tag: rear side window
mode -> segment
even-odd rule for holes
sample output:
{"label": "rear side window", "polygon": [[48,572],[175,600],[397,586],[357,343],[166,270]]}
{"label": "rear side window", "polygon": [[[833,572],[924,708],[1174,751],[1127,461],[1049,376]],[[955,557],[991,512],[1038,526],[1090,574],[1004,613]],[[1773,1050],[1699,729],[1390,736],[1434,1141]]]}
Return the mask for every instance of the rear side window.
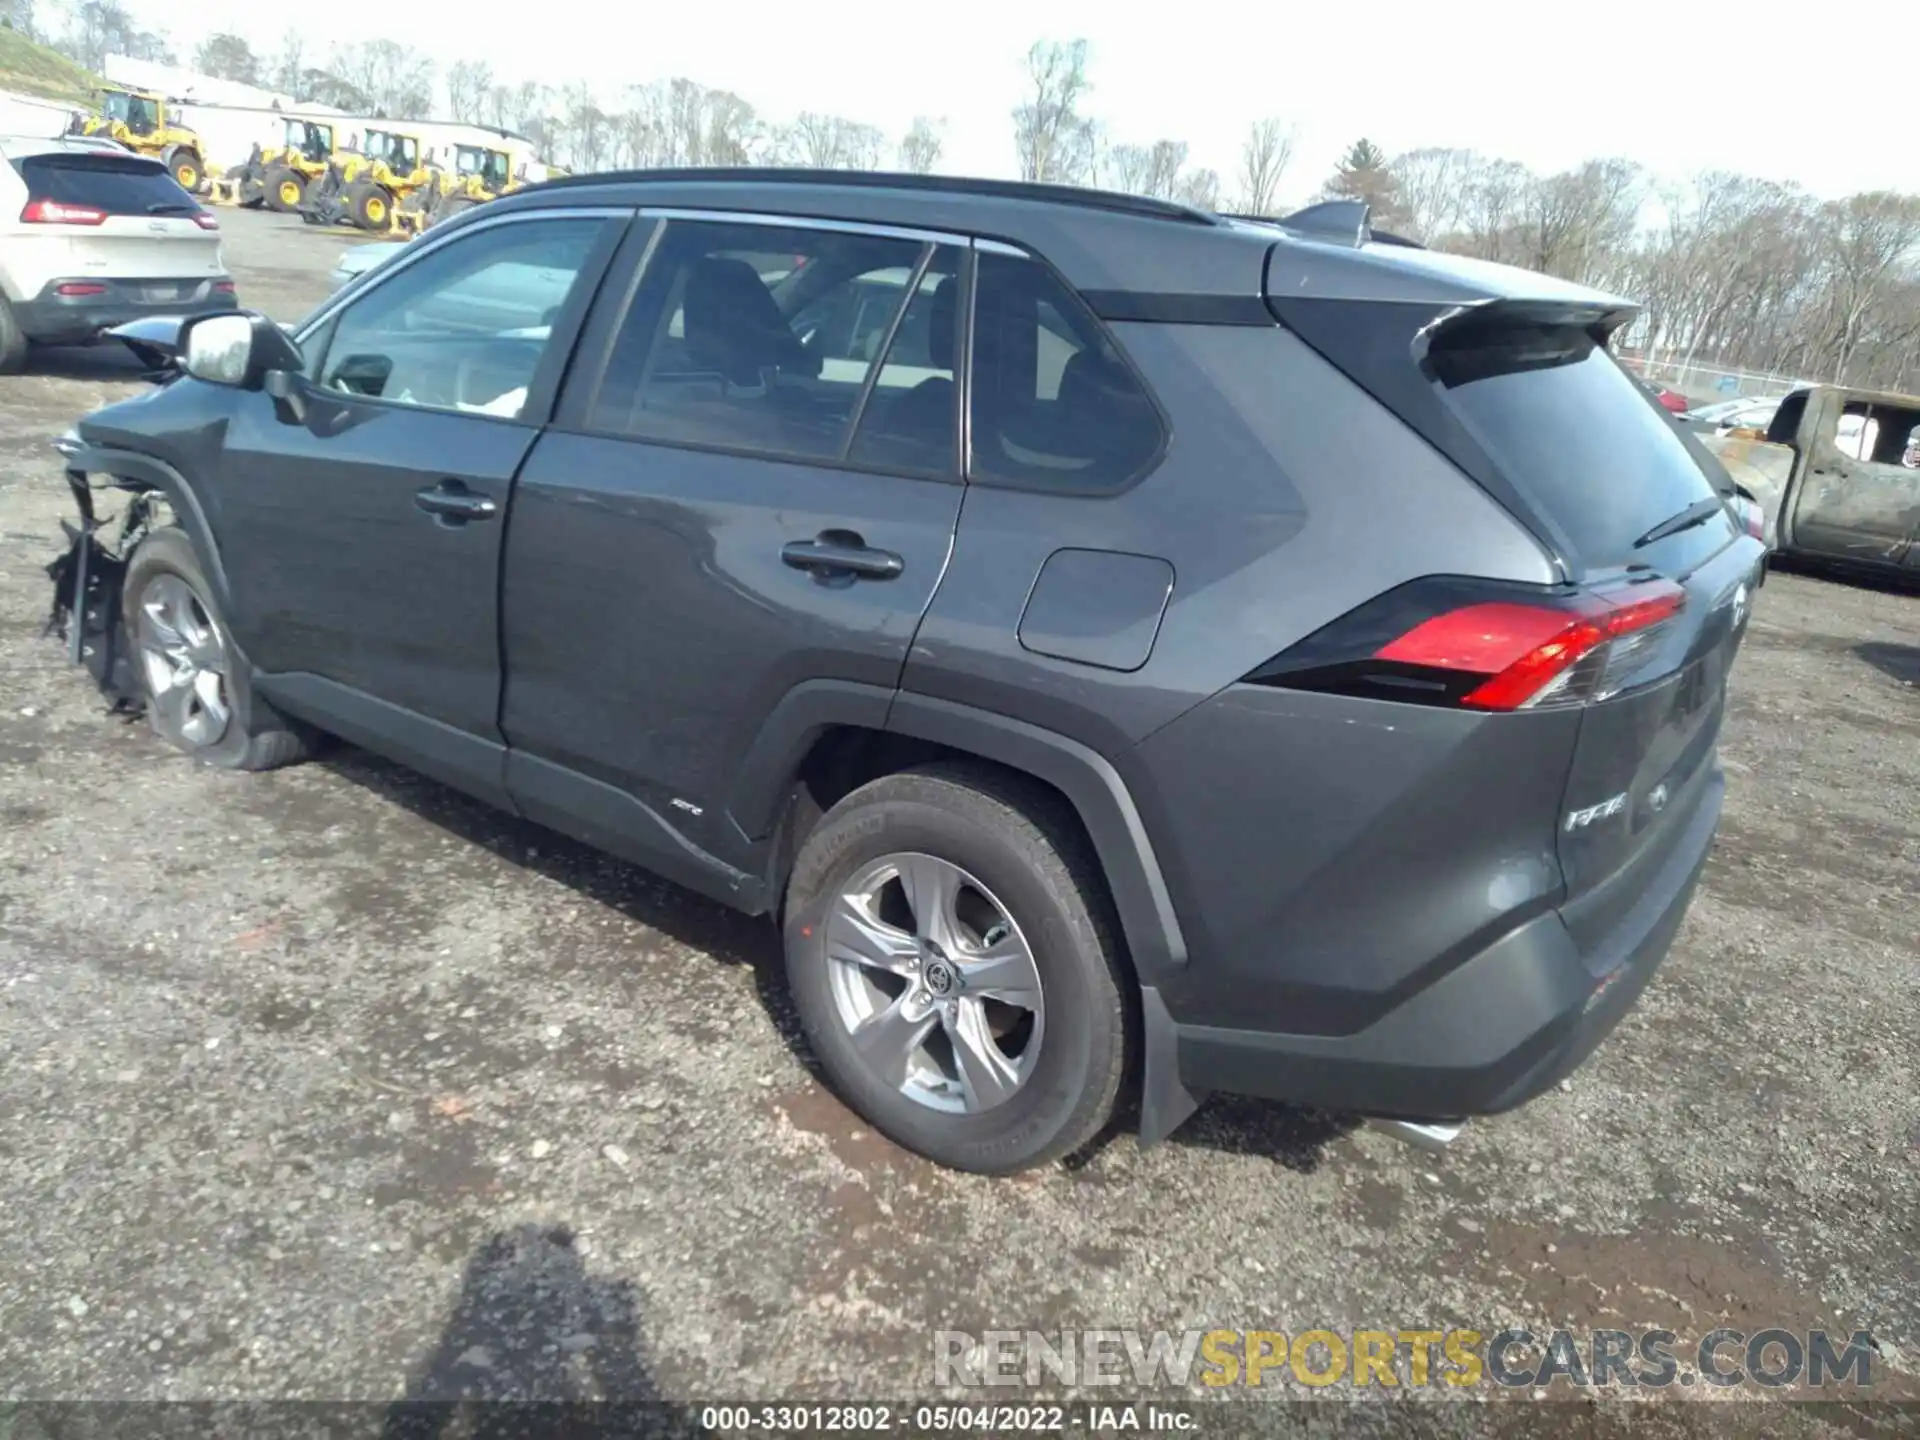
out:
{"label": "rear side window", "polygon": [[[1560,529],[1590,564],[1611,565],[1642,558],[1635,544],[1651,530],[1716,492],[1668,416],[1641,389],[1598,340],[1574,326],[1504,326],[1450,335],[1443,329],[1427,355],[1449,406],[1511,483]],[[1724,526],[1701,536],[1724,544]]]}
{"label": "rear side window", "polygon": [[970,476],[1015,486],[1079,493],[1111,493],[1139,477],[1159,455],[1166,436],[1158,410],[1110,338],[1076,295],[1046,267],[1030,259],[988,252],[979,257],[974,314]]}
{"label": "rear side window", "polygon": [[738,450],[797,460],[842,459],[910,472],[953,474],[956,427],[951,322],[936,344],[935,299],[944,295],[949,317],[961,251],[905,239],[820,229],[677,220],[668,221],[622,322],[588,418],[589,429],[667,443]]}
{"label": "rear side window", "polygon": [[131,156],[73,154],[30,156],[14,162],[29,190],[29,200],[46,200],[65,205],[92,207],[112,215],[182,214],[199,210],[199,204],[156,162]]}

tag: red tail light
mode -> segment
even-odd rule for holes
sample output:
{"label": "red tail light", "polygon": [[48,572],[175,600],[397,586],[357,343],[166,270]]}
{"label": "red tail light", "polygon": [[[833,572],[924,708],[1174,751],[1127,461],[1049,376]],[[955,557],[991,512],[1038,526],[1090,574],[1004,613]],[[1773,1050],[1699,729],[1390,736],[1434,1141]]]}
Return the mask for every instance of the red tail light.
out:
{"label": "red tail light", "polygon": [[236,293],[236,283],[231,280],[221,280],[214,282],[213,289],[215,293],[229,294]]}
{"label": "red tail light", "polygon": [[69,204],[43,198],[31,200],[21,212],[20,220],[25,223],[100,226],[109,217],[105,210],[92,206]]}
{"label": "red tail light", "polygon": [[1508,711],[1596,702],[1642,681],[1662,625],[1685,607],[1685,590],[1666,580],[1649,580],[1608,592],[1517,594],[1517,588],[1438,578],[1408,585],[1333,623],[1247,677],[1255,683],[1489,711]]}
{"label": "red tail light", "polygon": [[1751,498],[1741,497],[1746,532],[1754,538],[1765,540],[1765,510],[1759,503]]}
{"label": "red tail light", "polygon": [[55,287],[55,294],[64,297],[80,297],[104,294],[108,290],[105,284],[94,282],[62,282]]}
{"label": "red tail light", "polygon": [[192,218],[197,225],[204,230],[211,231],[218,231],[220,227],[217,218],[211,213],[203,210],[194,214]]}

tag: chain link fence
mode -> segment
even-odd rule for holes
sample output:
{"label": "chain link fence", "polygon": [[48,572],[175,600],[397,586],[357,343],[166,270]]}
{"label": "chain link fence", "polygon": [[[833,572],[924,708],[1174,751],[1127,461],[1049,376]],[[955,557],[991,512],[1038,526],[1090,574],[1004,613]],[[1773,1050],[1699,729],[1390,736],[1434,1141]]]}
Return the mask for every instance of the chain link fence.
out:
{"label": "chain link fence", "polygon": [[1820,383],[1797,376],[1727,368],[1701,363],[1655,359],[1628,354],[1621,357],[1622,363],[1637,374],[1675,390],[1697,406],[1720,400],[1783,396],[1795,388]]}

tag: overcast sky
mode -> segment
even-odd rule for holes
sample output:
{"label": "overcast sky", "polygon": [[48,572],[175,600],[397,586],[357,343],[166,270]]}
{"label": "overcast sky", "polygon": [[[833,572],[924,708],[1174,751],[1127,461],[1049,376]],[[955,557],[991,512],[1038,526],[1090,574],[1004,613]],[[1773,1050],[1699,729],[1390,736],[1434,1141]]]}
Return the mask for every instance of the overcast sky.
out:
{"label": "overcast sky", "polygon": [[[908,6],[721,0],[610,6],[603,0],[390,0],[355,36],[377,33],[450,61],[484,57],[504,80],[586,81],[614,99],[622,85],[679,75],[736,92],[775,121],[808,107],[876,124],[897,138],[917,113],[946,119],[943,172],[1013,175],[1010,111],[1022,96],[1024,53],[1036,38],[1089,40],[1090,109],[1115,141],[1188,140],[1193,164],[1218,168],[1231,195],[1240,142],[1251,120],[1271,113],[1300,127],[1296,160],[1281,185],[1282,198],[1303,198],[1318,187],[1345,146],[1364,134],[1389,153],[1430,144],[1475,148],[1548,172],[1596,155],[1625,155],[1675,179],[1704,168],[1728,168],[1799,183],[1824,198],[1875,187],[1920,192],[1920,89],[1911,78],[1920,48],[1920,0],[1829,0],[1818,6],[1705,5],[1696,0],[1616,0],[1557,8],[1540,0],[1381,0],[1348,4],[993,0]],[[300,9],[263,8],[249,0],[197,0],[174,11],[184,52],[205,32],[229,28],[270,50]],[[323,50],[327,35],[316,27],[307,43]]]}

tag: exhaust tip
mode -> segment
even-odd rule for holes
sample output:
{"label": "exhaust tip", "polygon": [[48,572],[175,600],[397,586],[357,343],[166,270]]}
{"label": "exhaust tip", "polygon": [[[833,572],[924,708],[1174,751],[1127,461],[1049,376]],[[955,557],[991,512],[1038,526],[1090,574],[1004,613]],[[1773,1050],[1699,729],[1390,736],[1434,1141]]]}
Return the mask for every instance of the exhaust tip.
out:
{"label": "exhaust tip", "polygon": [[1464,1129],[1464,1122],[1421,1122],[1373,1117],[1367,1117],[1366,1123],[1372,1128],[1413,1147],[1432,1153],[1444,1152]]}

